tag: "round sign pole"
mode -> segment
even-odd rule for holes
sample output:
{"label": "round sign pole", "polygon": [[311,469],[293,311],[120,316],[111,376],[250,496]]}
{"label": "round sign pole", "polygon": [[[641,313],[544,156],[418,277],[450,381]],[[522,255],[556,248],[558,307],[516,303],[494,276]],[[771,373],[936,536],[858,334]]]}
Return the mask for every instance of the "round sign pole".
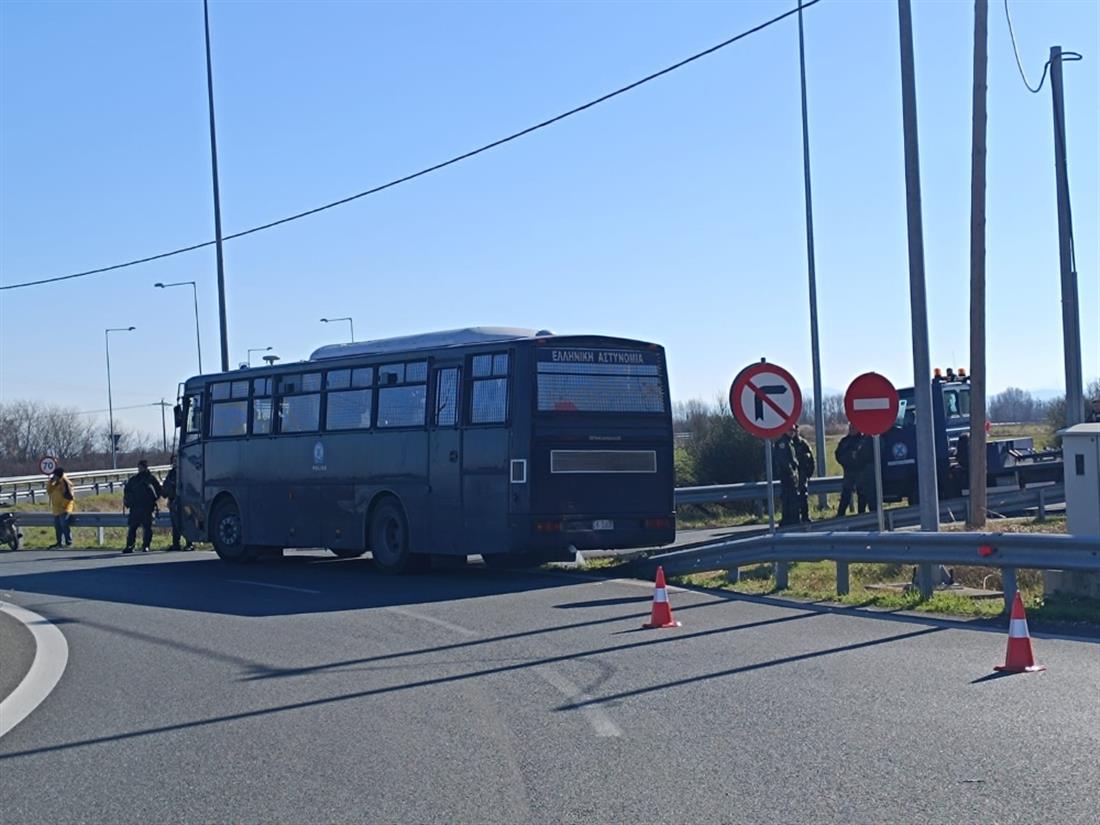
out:
{"label": "round sign pole", "polygon": [[[784,369],[761,358],[759,362],[751,364],[740,371],[731,385],[729,397],[731,411],[739,423],[747,432],[764,440],[770,535],[775,533],[775,507],[772,439],[789,430],[798,420],[802,407],[801,392],[794,377]],[[774,566],[777,590],[788,587],[788,564],[778,561]]]}
{"label": "round sign pole", "polygon": [[775,504],[774,489],[773,466],[773,445],[771,439],[765,439],[765,456],[768,510],[769,524],[769,533],[774,535],[775,529]]}
{"label": "round sign pole", "polygon": [[881,434],[874,434],[873,440],[875,471],[876,495],[876,508],[879,532],[885,532],[885,528],[883,506],[883,487],[881,453]]}

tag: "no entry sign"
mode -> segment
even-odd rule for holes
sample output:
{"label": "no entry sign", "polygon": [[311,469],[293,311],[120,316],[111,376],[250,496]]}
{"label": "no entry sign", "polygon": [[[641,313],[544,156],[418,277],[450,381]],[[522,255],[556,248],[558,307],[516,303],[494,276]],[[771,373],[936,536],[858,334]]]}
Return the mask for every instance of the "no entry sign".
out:
{"label": "no entry sign", "polygon": [[750,433],[764,439],[772,439],[787,431],[797,422],[802,410],[802,399],[799,386],[789,372],[773,363],[759,362],[744,368],[736,377],[731,386],[729,399],[732,412],[740,424]]}
{"label": "no entry sign", "polygon": [[866,435],[881,435],[892,427],[896,419],[899,406],[898,393],[890,381],[883,376],[873,372],[869,372],[859,376],[851,382],[845,395],[844,402],[846,415],[848,419],[857,430]]}
{"label": "no entry sign", "polygon": [[39,467],[41,472],[46,475],[52,475],[57,466],[58,463],[56,458],[52,456],[44,456],[39,463]]}

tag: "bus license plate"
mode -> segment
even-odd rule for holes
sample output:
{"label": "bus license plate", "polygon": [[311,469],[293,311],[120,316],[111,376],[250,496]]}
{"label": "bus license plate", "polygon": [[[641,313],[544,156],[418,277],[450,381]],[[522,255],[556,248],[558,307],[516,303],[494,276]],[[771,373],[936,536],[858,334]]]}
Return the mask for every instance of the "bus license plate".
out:
{"label": "bus license plate", "polygon": [[593,521],[593,530],[614,530],[614,521],[609,519],[598,519]]}

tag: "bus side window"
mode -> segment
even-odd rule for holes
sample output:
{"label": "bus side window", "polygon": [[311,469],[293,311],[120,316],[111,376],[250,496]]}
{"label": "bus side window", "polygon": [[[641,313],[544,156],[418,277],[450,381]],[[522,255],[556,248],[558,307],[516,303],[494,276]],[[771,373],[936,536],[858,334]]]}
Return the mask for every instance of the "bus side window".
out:
{"label": "bus side window", "polygon": [[440,427],[452,427],[457,424],[458,386],[458,368],[446,368],[438,371],[435,403],[436,409],[435,424]]}
{"label": "bus side window", "polygon": [[197,441],[201,438],[203,418],[202,412],[203,408],[203,396],[200,394],[188,396],[186,407],[187,407],[187,416],[184,437],[185,442],[190,442]]}
{"label": "bus side window", "polygon": [[952,390],[944,392],[944,402],[945,412],[947,416],[952,417],[959,415],[959,409],[958,396],[957,392]]}
{"label": "bus side window", "polygon": [[471,385],[469,423],[474,424],[500,424],[506,422],[508,409],[508,353],[496,354],[476,355],[471,358],[471,371],[473,378]]}

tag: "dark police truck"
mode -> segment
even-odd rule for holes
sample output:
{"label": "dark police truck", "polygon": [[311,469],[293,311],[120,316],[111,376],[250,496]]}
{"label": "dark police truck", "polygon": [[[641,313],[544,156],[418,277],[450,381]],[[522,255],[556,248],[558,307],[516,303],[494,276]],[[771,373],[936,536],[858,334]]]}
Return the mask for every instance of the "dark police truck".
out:
{"label": "dark police truck", "polygon": [[571,558],[576,549],[659,546],[675,539],[673,437],[664,349],[656,344],[597,335],[563,335],[519,329],[478,327],[366,342],[323,346],[304,362],[192,377],[181,388],[177,417],[180,426],[179,489],[184,534],[192,541],[210,541],[223,560],[242,561],[292,548],[324,547],[342,558],[371,552],[376,567],[391,573],[420,569],[431,555],[481,554],[488,564],[512,565]]}

